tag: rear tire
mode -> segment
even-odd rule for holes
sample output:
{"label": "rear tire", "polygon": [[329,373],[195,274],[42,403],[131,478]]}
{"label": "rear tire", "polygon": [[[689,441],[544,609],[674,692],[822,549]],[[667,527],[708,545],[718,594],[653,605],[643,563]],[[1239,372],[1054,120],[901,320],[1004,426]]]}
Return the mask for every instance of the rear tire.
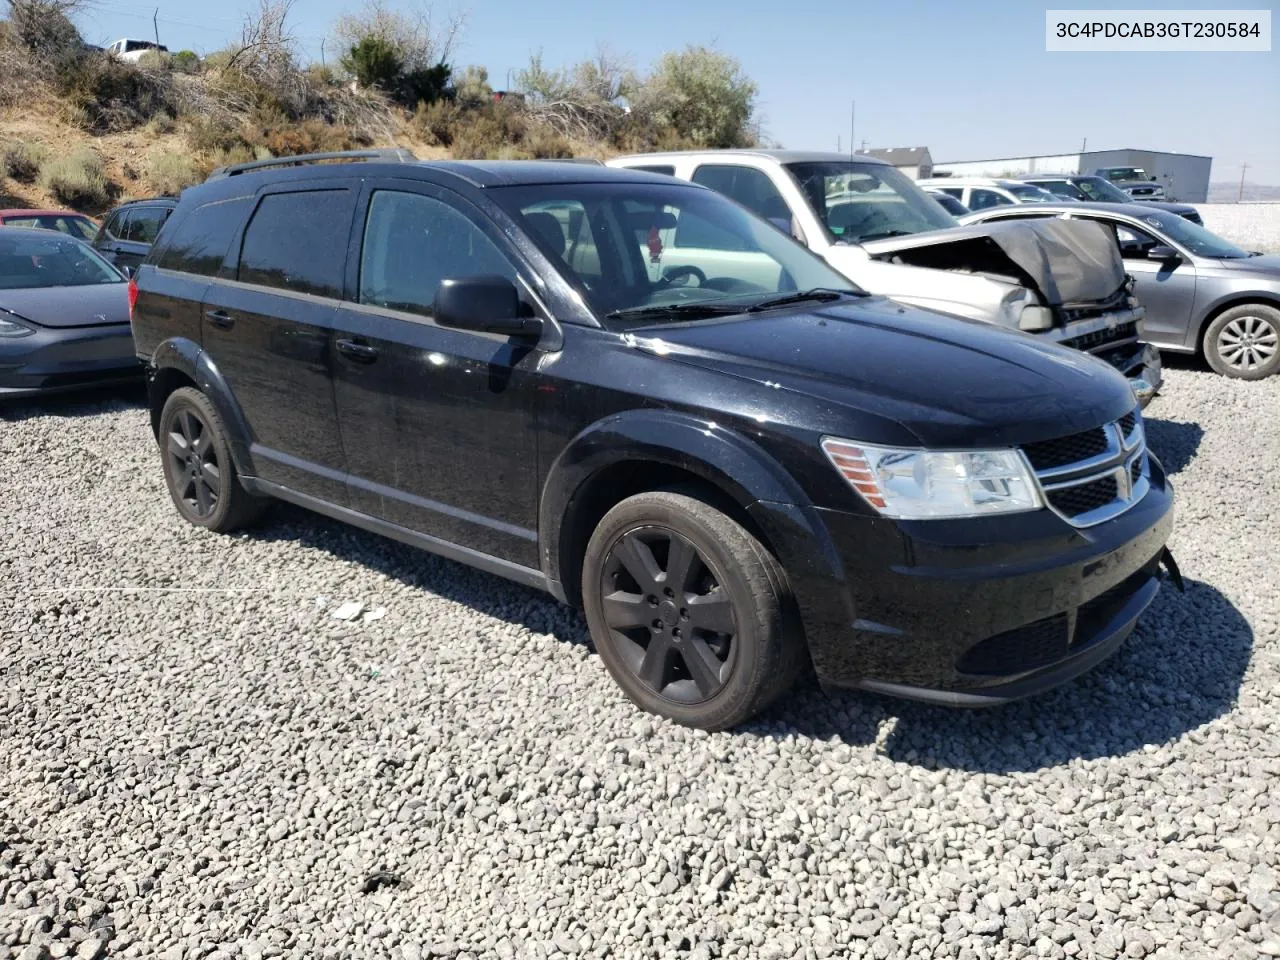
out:
{"label": "rear tire", "polygon": [[740,524],[699,498],[691,488],[641,493],[622,501],[605,515],[590,538],[584,559],[582,587],[588,623],[595,645],[612,676],[630,699],[645,710],[689,726],[710,730],[726,729],[749,719],[787,691],[808,658],[784,571],[766,548]]}
{"label": "rear tire", "polygon": [[1280,371],[1280,310],[1263,304],[1243,304],[1224,311],[1206,329],[1203,339],[1203,349],[1206,360],[1215,372],[1229,377],[1248,380],[1260,380]]}
{"label": "rear tire", "polygon": [[181,516],[190,523],[217,532],[228,532],[250,524],[262,514],[269,501],[252,495],[242,486],[230,454],[226,430],[216,410],[204,394],[191,386],[176,389],[167,399],[161,413],[158,437],[167,488]]}

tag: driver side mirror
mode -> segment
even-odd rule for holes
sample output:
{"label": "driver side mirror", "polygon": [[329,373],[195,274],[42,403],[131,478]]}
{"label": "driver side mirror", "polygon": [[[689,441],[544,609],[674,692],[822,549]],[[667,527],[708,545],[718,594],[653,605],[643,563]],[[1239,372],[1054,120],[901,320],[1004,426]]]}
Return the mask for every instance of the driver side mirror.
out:
{"label": "driver side mirror", "polygon": [[122,265],[116,264],[118,270],[127,278],[131,278],[134,276],[135,270],[132,266],[126,265]]}
{"label": "driver side mirror", "polygon": [[1168,245],[1161,244],[1152,247],[1148,250],[1146,255],[1148,259],[1163,262],[1170,262],[1181,261],[1182,257],[1175,249]]}
{"label": "driver side mirror", "polygon": [[522,306],[516,285],[504,276],[482,275],[458,278],[446,278],[441,281],[434,297],[433,319],[441,326],[457,329],[537,338],[542,328],[542,322],[538,317],[522,316]]}

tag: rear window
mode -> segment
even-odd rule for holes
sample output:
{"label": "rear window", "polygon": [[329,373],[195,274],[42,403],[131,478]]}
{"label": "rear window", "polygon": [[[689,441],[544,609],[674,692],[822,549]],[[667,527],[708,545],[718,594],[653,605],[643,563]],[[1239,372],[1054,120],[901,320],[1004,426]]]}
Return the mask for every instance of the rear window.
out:
{"label": "rear window", "polygon": [[346,190],[315,190],[267,195],[263,198],[246,230],[241,250],[237,279],[243,282],[314,295],[337,298],[341,295],[352,208],[351,193]]}
{"label": "rear window", "polygon": [[208,203],[196,208],[175,223],[173,228],[166,230],[163,249],[156,263],[160,268],[207,276],[216,276],[234,238],[248,213],[253,201],[253,197],[242,197],[229,200]]}
{"label": "rear window", "polygon": [[48,215],[8,217],[4,219],[5,225],[53,230],[84,240],[92,240],[96,234],[96,227],[88,219],[77,216]]}

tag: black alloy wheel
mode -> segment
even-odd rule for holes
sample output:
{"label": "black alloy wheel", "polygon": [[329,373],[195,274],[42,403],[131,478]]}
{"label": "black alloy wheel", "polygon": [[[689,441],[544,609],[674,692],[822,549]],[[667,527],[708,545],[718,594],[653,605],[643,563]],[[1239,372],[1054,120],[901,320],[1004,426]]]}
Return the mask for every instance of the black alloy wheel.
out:
{"label": "black alloy wheel", "polygon": [[634,528],[616,541],[607,554],[601,586],[605,619],[629,668],[650,691],[667,699],[690,705],[708,700],[719,693],[733,664],[737,627],[733,604],[707,561],[687,538],[668,528],[653,525]]}
{"label": "black alloy wheel", "polygon": [[211,430],[193,407],[182,410],[175,419],[165,439],[167,455],[170,459],[171,475],[175,477],[175,494],[195,517],[205,519],[211,516],[216,508],[222,489],[222,471],[215,454]]}

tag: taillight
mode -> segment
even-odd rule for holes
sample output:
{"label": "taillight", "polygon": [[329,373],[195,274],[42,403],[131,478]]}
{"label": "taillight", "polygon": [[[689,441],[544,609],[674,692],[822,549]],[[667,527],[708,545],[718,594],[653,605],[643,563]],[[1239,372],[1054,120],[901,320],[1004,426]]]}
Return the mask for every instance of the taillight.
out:
{"label": "taillight", "polygon": [[136,277],[131,277],[128,282],[128,301],[130,321],[132,323],[139,292]]}

